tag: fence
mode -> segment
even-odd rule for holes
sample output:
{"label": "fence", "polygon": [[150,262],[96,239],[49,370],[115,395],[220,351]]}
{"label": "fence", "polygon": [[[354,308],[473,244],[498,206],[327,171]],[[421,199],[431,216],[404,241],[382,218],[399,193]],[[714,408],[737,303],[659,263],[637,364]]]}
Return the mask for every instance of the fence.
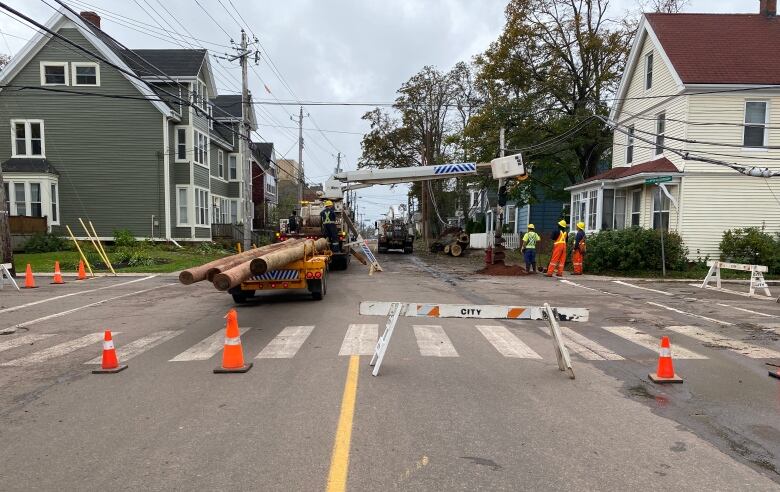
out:
{"label": "fence", "polygon": [[11,216],[9,216],[9,225],[11,233],[12,234],[30,235],[38,233],[46,233],[48,226],[46,217]]}
{"label": "fence", "polygon": [[[472,233],[470,236],[470,249],[485,249],[494,245],[495,238],[493,233]],[[505,241],[503,246],[508,249],[518,249],[521,244],[521,238],[519,234],[503,234],[502,236]]]}

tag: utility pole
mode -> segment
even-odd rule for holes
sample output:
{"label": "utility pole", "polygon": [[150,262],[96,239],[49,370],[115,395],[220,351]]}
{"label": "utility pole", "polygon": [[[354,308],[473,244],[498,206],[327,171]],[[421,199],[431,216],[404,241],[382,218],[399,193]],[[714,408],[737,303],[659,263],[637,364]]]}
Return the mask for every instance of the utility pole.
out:
{"label": "utility pole", "polygon": [[341,154],[339,151],[337,154],[337,160],[336,173],[340,173],[341,171],[341,163],[340,165],[341,159]]}
{"label": "utility pole", "polygon": [[0,263],[11,263],[12,265],[10,273],[15,276],[15,270],[13,266],[13,255],[11,243],[11,238],[9,220],[10,212],[5,209],[5,205],[7,198],[5,195],[5,188],[3,185],[2,169],[0,167]]}
{"label": "utility pole", "polygon": [[245,251],[251,248],[252,242],[252,222],[253,212],[252,179],[250,136],[251,131],[249,94],[248,83],[248,59],[249,53],[247,35],[242,28],[241,33],[241,41],[239,54],[232,60],[239,59],[242,71],[242,123],[240,143],[240,152],[243,158],[242,164],[244,205],[243,214],[243,246]]}
{"label": "utility pole", "polygon": [[299,128],[298,151],[299,160],[298,193],[298,203],[297,208],[300,209],[303,198],[304,173],[303,154],[304,141],[303,138],[303,109],[300,105],[298,122]]}
{"label": "utility pole", "polygon": [[[503,228],[503,210],[504,204],[497,203],[496,210],[496,228],[494,236],[494,244],[491,259],[492,264],[498,263],[503,265],[505,257],[505,249],[503,246],[504,240],[502,236]],[[505,157],[505,128],[501,126],[499,137],[499,148],[500,157]],[[498,181],[499,192],[498,195],[502,195],[501,191],[505,184],[505,180],[501,177]]]}

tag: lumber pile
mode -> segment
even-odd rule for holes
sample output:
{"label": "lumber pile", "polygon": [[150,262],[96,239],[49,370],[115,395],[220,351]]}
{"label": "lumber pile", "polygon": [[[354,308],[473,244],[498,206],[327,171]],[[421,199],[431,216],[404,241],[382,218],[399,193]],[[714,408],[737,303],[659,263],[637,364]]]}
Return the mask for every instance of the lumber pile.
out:
{"label": "lumber pile", "polygon": [[290,263],[301,259],[316,252],[322,252],[328,248],[328,243],[326,239],[315,240],[294,238],[278,243],[247,251],[182,271],[179,276],[179,281],[183,284],[187,285],[206,280],[211,281],[218,290],[225,291],[238,286],[243,282],[254,276],[278,269]]}
{"label": "lumber pile", "polygon": [[462,256],[468,247],[469,243],[469,235],[461,229],[456,228],[446,230],[440,235],[438,239],[431,244],[430,249],[432,253],[442,252],[442,253],[457,257]]}

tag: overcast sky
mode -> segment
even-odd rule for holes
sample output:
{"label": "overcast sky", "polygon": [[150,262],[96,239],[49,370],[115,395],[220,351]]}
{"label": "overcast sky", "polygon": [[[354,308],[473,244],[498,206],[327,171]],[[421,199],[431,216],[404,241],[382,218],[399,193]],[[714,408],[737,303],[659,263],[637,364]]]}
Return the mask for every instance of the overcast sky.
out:
{"label": "overcast sky", "polygon": [[[266,61],[250,70],[250,87],[256,99],[279,100],[391,102],[399,86],[426,64],[444,70],[483,51],[500,33],[504,24],[505,0],[236,0],[198,0],[205,10],[194,0],[65,0],[75,10],[96,10],[102,15],[102,28],[130,48],[182,48],[161,32],[160,24],[169,31],[167,21],[181,33],[185,32],[160,5],[161,1],[197,40],[189,41],[220,55],[227,49],[213,45],[229,45],[230,38],[240,39],[240,25],[248,25],[281,75],[283,82]],[[360,153],[361,136],[368,126],[359,118],[371,107],[331,107],[311,106],[304,109],[311,116],[304,119],[306,148],[304,154],[305,173],[309,181],[320,182],[333,172],[339,150],[344,156],[343,168],[355,169]],[[271,141],[280,155],[297,159],[297,131],[289,117],[298,111],[297,106],[256,107],[260,133],[266,141]],[[375,187],[358,192],[366,220],[372,222],[392,204],[406,203],[404,188]],[[16,53],[32,34],[31,28],[0,14],[0,52]],[[758,12],[759,0],[693,0],[686,12]],[[240,91],[240,69],[229,62],[221,61],[213,65],[220,94]],[[7,0],[8,4],[43,23],[53,14],[53,0]],[[636,0],[612,0],[615,16],[637,8]],[[295,92],[292,96],[285,83]]]}

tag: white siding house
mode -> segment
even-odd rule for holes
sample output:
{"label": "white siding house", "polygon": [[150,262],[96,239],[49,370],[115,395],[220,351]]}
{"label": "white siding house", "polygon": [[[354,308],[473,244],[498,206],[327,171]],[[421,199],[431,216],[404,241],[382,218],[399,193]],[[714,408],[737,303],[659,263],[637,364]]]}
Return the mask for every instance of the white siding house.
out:
{"label": "white siding house", "polygon": [[[586,223],[588,231],[635,226],[672,229],[681,235],[692,259],[720,256],[719,246],[724,230],[754,226],[771,233],[780,233],[780,177],[762,178],[748,177],[726,166],[693,160],[704,158],[750,167],[755,166],[780,170],[780,49],[780,19],[761,1],[761,14],[645,14],[640,25],[610,118],[615,128],[612,169],[568,188],[571,193],[572,225],[581,220]],[[653,177],[668,180],[663,187],[645,182]]]}

